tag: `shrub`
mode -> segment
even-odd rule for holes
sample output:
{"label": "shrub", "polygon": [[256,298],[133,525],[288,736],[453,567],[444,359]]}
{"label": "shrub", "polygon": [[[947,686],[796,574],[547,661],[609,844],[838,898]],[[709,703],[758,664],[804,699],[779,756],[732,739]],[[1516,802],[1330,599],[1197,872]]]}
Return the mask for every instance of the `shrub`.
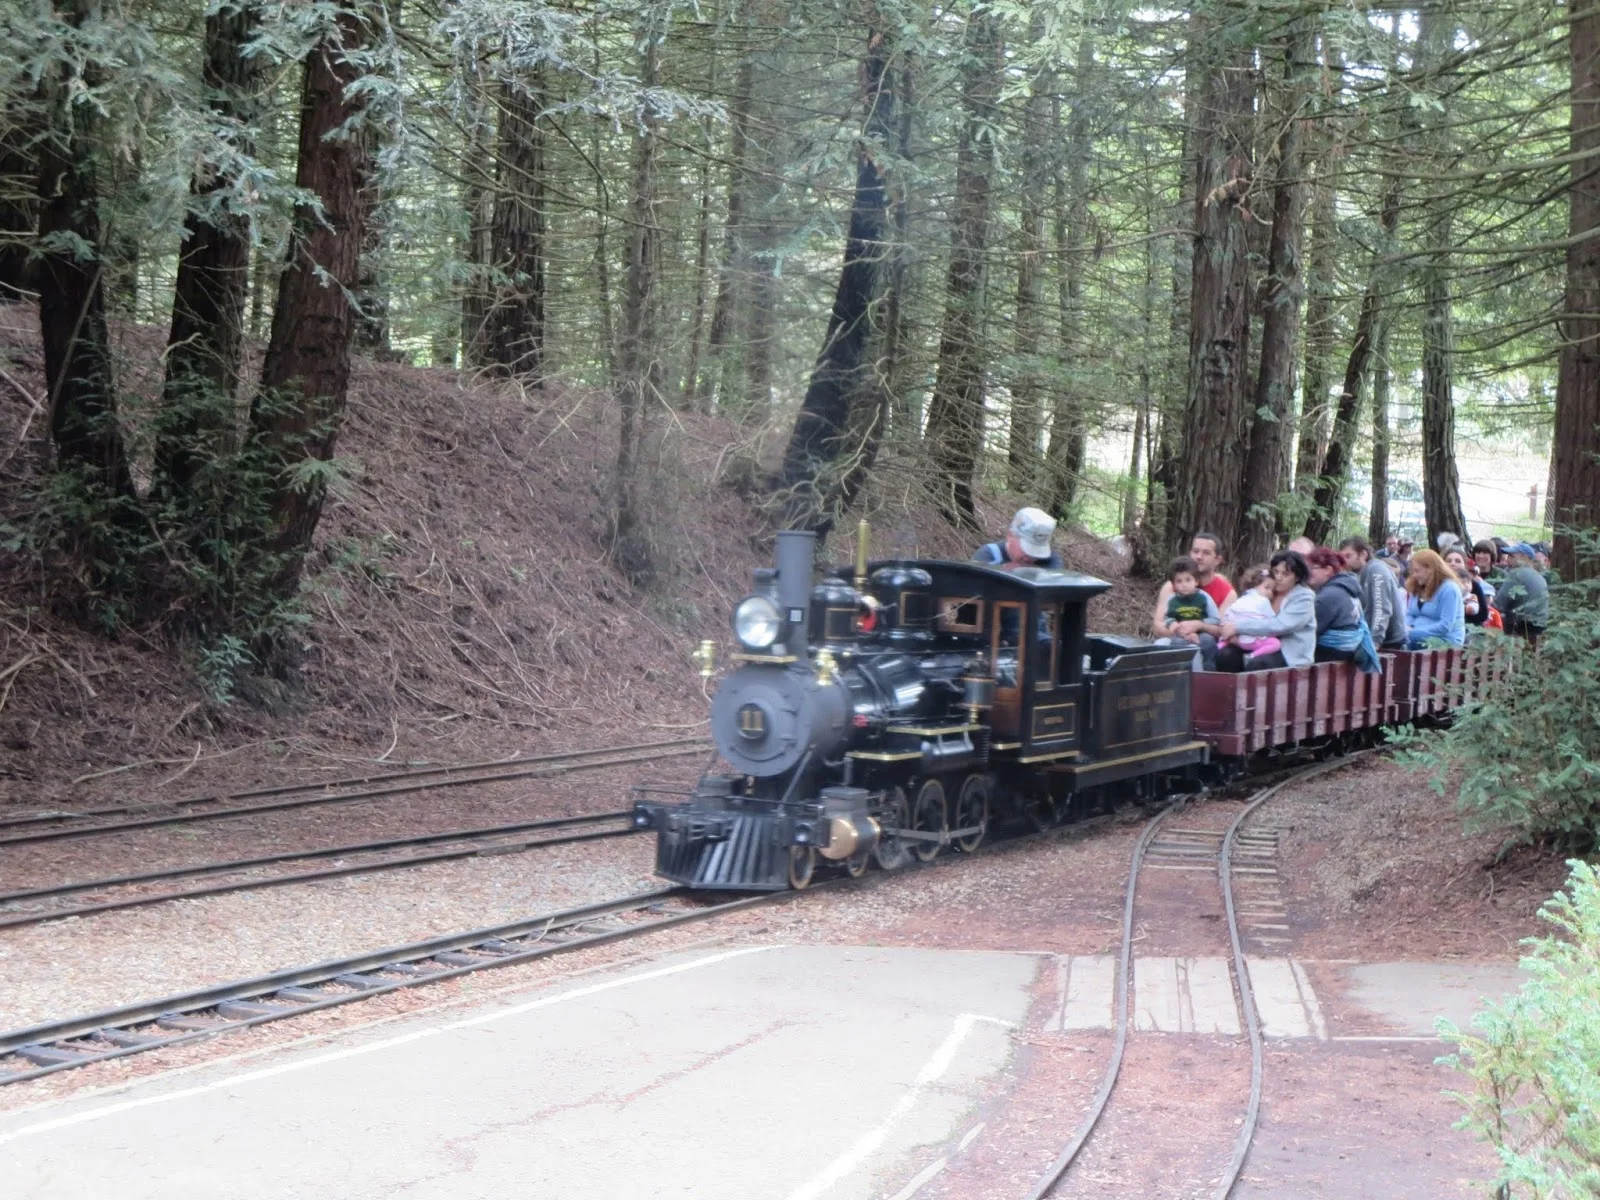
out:
{"label": "shrub", "polygon": [[1468,1109],[1458,1127],[1470,1129],[1497,1147],[1501,1169],[1493,1182],[1502,1197],[1600,1197],[1600,879],[1590,865],[1574,861],[1566,887],[1544,906],[1540,915],[1559,929],[1561,935],[1527,940],[1531,952],[1521,963],[1530,976],[1518,993],[1482,1012],[1472,1021],[1477,1034],[1466,1034],[1441,1021],[1441,1033],[1457,1045],[1457,1052],[1441,1061],[1467,1074],[1473,1085],[1469,1092],[1453,1093]]}
{"label": "shrub", "polygon": [[[1550,840],[1570,850],[1586,851],[1600,841],[1600,578],[1552,588],[1550,621],[1535,653],[1521,639],[1484,636],[1474,642],[1475,651],[1503,656],[1508,671],[1480,703],[1462,708],[1448,730],[1400,733],[1401,759],[1432,768],[1439,792],[1459,770],[1458,806],[1470,829],[1505,828],[1513,843]],[[1584,548],[1587,558],[1600,553],[1593,537]]]}

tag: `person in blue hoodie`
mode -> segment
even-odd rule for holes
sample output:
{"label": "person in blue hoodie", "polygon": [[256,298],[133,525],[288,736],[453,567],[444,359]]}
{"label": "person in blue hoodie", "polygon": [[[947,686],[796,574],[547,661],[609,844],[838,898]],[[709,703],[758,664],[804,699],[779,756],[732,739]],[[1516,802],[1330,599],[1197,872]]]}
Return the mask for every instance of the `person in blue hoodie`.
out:
{"label": "person in blue hoodie", "polygon": [[1440,555],[1430,550],[1418,550],[1412,555],[1406,586],[1408,597],[1408,650],[1464,646],[1466,635],[1463,592],[1453,573]]}

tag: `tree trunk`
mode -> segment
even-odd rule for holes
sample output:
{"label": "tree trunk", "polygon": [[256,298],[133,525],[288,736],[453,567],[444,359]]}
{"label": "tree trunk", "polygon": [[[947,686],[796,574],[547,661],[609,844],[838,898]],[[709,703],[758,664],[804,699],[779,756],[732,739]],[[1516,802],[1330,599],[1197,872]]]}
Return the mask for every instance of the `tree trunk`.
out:
{"label": "tree trunk", "polygon": [[779,231],[770,209],[777,197],[769,195],[753,225],[747,243],[750,265],[746,319],[744,324],[743,357],[745,376],[742,398],[734,407],[742,417],[760,420],[769,412],[773,401],[776,351],[778,347],[777,314],[780,292],[776,252],[779,241]]}
{"label": "tree trunk", "polygon": [[[83,61],[76,77],[67,61],[52,62],[41,79],[38,92],[46,111],[47,129],[38,146],[39,239],[73,240],[96,252],[81,258],[66,246],[39,254],[37,279],[47,395],[58,470],[80,473],[100,500],[135,502],[134,486],[116,412],[116,396],[106,320],[100,208],[102,201],[96,171],[98,120],[96,105],[71,103],[77,91],[101,86],[100,65],[90,58]],[[89,42],[103,35],[101,0],[55,0],[54,12]]]}
{"label": "tree trunk", "polygon": [[889,430],[909,445],[919,436],[920,406],[917,391],[908,381],[908,336],[905,299],[911,286],[910,195],[907,179],[912,159],[912,130],[916,92],[912,51],[901,51],[901,66],[895,77],[898,114],[896,137],[898,158],[902,166],[889,181],[893,242],[889,257],[889,276],[885,306],[883,368],[889,406]]}
{"label": "tree trunk", "polygon": [[1381,238],[1357,320],[1355,334],[1335,410],[1327,450],[1316,471],[1316,482],[1303,535],[1320,544],[1326,541],[1337,526],[1357,430],[1361,392],[1371,362],[1379,326],[1383,321],[1382,306],[1393,281],[1384,261],[1393,250],[1401,205],[1401,183],[1398,176],[1390,176],[1385,188],[1380,215]]}
{"label": "tree trunk", "polygon": [[1094,91],[1094,38],[1087,28],[1079,39],[1074,96],[1067,122],[1065,171],[1058,166],[1055,176],[1058,333],[1060,345],[1058,379],[1047,454],[1049,491],[1044,504],[1056,516],[1065,518],[1076,498],[1085,461],[1087,445],[1087,415],[1082,399],[1081,315],[1086,233],[1088,228],[1088,164],[1092,149],[1089,125],[1089,107]]}
{"label": "tree trunk", "polygon": [[747,198],[751,183],[749,134],[754,88],[754,61],[748,52],[740,61],[729,111],[730,130],[728,152],[729,169],[721,261],[718,276],[718,286],[708,338],[706,375],[696,388],[697,407],[716,408],[724,399],[725,360],[729,356],[736,314],[741,305],[748,262],[744,247]]}
{"label": "tree trunk", "polygon": [[0,303],[14,301],[37,290],[35,265],[30,261],[38,214],[38,164],[33,142],[37,133],[38,112],[29,99],[20,97],[0,105]]}
{"label": "tree trunk", "polygon": [[[155,489],[184,505],[199,472],[232,443],[250,273],[251,235],[249,217],[227,206],[226,196],[241,184],[215,161],[204,164],[194,177],[179,257],[167,351],[163,414],[159,426],[154,459]],[[202,76],[214,115],[231,130],[231,150],[244,157],[255,154],[252,134],[264,110],[265,59],[244,53],[259,31],[262,10],[254,2],[207,15]]]}
{"label": "tree trunk", "polygon": [[[1008,458],[1011,489],[1024,494],[1030,493],[1038,473],[1045,371],[1039,357],[1043,312],[1046,194],[1050,178],[1050,148],[1055,145],[1050,128],[1051,99],[1056,85],[1054,71],[1047,65],[1036,70],[1024,109],[1023,124],[1014,353],[1018,364],[1012,385]],[[1032,9],[1029,31],[1030,42],[1037,48],[1042,45],[1047,27],[1043,7]]]}
{"label": "tree trunk", "polygon": [[1373,546],[1382,546],[1388,534],[1388,479],[1390,450],[1389,403],[1390,379],[1389,348],[1391,321],[1388,317],[1381,317],[1373,348],[1371,492],[1367,538]]}
{"label": "tree trunk", "polygon": [[1556,531],[1553,564],[1567,581],[1594,576],[1600,568],[1593,556],[1580,557],[1572,532],[1580,529],[1592,535],[1600,522],[1600,316],[1600,240],[1592,236],[1600,222],[1600,178],[1593,169],[1593,157],[1600,144],[1600,12],[1591,7],[1570,17],[1572,180],[1569,193],[1571,242],[1567,251],[1566,312],[1557,386],[1553,462],[1554,485],[1547,508]]}
{"label": "tree trunk", "polygon": [[[709,124],[706,131],[706,152],[700,161],[696,227],[696,255],[694,271],[694,296],[689,353],[680,388],[684,406],[692,411],[702,411],[698,396],[698,387],[707,313],[709,256],[710,252],[711,158],[715,148]],[[709,90],[715,94],[715,73],[713,69]]]}
{"label": "tree trunk", "polygon": [[365,18],[346,11],[339,16],[329,37],[310,51],[305,64],[295,185],[321,199],[320,213],[307,203],[297,207],[287,264],[280,279],[260,388],[251,409],[252,430],[261,444],[284,462],[271,503],[277,531],[268,549],[281,557],[274,574],[274,584],[285,597],[294,594],[326,493],[325,475],[311,466],[331,458],[345,406],[350,364],[350,347],[356,316],[348,296],[357,283],[365,217],[364,206],[371,166],[361,122],[365,101],[349,92],[361,73],[352,59],[365,50],[369,29]]}
{"label": "tree trunk", "polygon": [[[1294,467],[1294,494],[1309,504],[1329,433],[1328,378],[1338,330],[1334,312],[1340,239],[1335,181],[1338,163],[1345,153],[1341,132],[1324,124],[1317,129],[1318,155],[1316,177],[1311,186],[1311,229],[1306,286],[1307,298],[1304,327],[1304,367]],[[1334,91],[1332,76],[1343,73],[1342,57],[1324,32],[1324,94]]]}
{"label": "tree trunk", "polygon": [[491,290],[489,279],[494,218],[494,130],[490,115],[490,99],[482,61],[473,64],[473,74],[468,83],[467,146],[463,162],[462,202],[467,224],[463,256],[467,271],[466,285],[462,294],[460,339],[463,368],[477,368],[485,365],[484,351]]}
{"label": "tree trunk", "polygon": [[1278,522],[1277,505],[1288,475],[1289,434],[1303,291],[1301,255],[1304,198],[1302,141],[1306,122],[1303,113],[1314,66],[1313,30],[1307,19],[1296,21],[1284,41],[1284,113],[1273,194],[1274,207],[1263,292],[1262,346],[1242,488],[1239,541],[1234,557],[1243,564],[1264,561],[1275,545]]}
{"label": "tree trunk", "polygon": [[[635,135],[632,170],[633,179],[623,318],[618,355],[618,397],[621,409],[616,502],[611,552],[619,568],[637,585],[649,580],[657,567],[657,554],[646,523],[642,460],[649,406],[660,397],[661,373],[655,326],[655,294],[659,273],[658,176],[658,136],[654,111],[646,107],[642,128]],[[648,88],[659,85],[660,37],[655,28],[647,28],[643,40],[641,83]]]}
{"label": "tree trunk", "polygon": [[486,324],[484,361],[499,374],[525,376],[537,372],[542,365],[545,328],[545,207],[544,132],[539,122],[544,100],[543,70],[535,70],[528,78],[501,83],[496,196],[491,239],[491,261],[497,278]]}
{"label": "tree trunk", "polygon": [[[785,452],[781,482],[784,528],[810,529],[825,537],[835,521],[840,500],[875,455],[882,426],[878,387],[873,385],[871,364],[862,362],[872,329],[872,309],[888,274],[889,200],[886,180],[877,158],[894,136],[895,81],[888,65],[892,51],[881,30],[869,31],[862,72],[867,112],[857,154],[857,179],[844,258],[827,332]],[[868,413],[852,422],[852,407],[864,403]]]}
{"label": "tree trunk", "polygon": [[937,504],[948,521],[963,527],[976,528],[973,487],[983,433],[984,370],[988,359],[983,339],[986,263],[995,155],[994,132],[1003,51],[999,15],[979,7],[967,16],[962,90],[963,122],[958,147],[947,294],[936,376],[925,436],[936,473]]}
{"label": "tree trunk", "polygon": [[[1435,202],[1426,217],[1425,246],[1430,251],[1421,272],[1423,299],[1422,334],[1422,435],[1424,504],[1429,544],[1436,545],[1439,534],[1449,532],[1470,541],[1461,503],[1454,444],[1453,357],[1453,306],[1449,252],[1452,242],[1453,223],[1449,197]],[[1430,8],[1420,15],[1418,60],[1432,72],[1449,50],[1456,29],[1452,17]],[[1449,166],[1445,132],[1434,128],[1427,133],[1435,162],[1441,167]]]}
{"label": "tree trunk", "polygon": [[1197,151],[1188,393],[1169,542],[1175,550],[1185,548],[1196,531],[1217,532],[1231,548],[1237,531],[1248,424],[1250,310],[1251,298],[1247,252],[1247,216],[1240,208],[1250,180],[1254,85],[1250,53],[1230,48],[1221,53],[1209,46],[1209,30],[1195,17],[1197,53],[1211,59],[1195,66],[1200,76],[1197,104]]}

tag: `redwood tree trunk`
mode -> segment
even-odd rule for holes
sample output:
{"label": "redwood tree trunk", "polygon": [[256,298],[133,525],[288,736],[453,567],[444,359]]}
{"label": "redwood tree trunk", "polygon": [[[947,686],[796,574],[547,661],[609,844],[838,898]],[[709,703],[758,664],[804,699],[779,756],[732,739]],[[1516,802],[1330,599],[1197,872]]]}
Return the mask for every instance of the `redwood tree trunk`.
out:
{"label": "redwood tree trunk", "polygon": [[269,549],[283,557],[274,579],[281,593],[292,596],[323,505],[326,488],[321,476],[302,465],[331,458],[344,411],[350,368],[350,347],[356,315],[348,297],[357,284],[365,218],[364,203],[371,166],[360,122],[363,100],[348,95],[360,72],[349,56],[363,49],[369,30],[366,20],[347,12],[340,14],[328,39],[311,50],[305,64],[298,147],[297,186],[321,198],[321,216],[308,205],[297,207],[287,264],[281,276],[260,388],[251,408],[252,431],[263,446],[279,455],[284,465],[272,500],[276,532]]}
{"label": "redwood tree trunk", "polygon": [[[1032,81],[1024,111],[1021,156],[1021,176],[1014,354],[1018,362],[1012,387],[1008,457],[1011,488],[1021,493],[1029,493],[1037,476],[1040,453],[1044,370],[1039,358],[1043,308],[1046,196],[1050,176],[1051,138],[1050,122],[1051,98],[1055,88],[1055,74],[1048,66],[1039,68]],[[1038,46],[1046,35],[1044,9],[1035,8],[1030,17],[1029,40]]]}
{"label": "redwood tree trunk", "polygon": [[1553,563],[1566,580],[1591,576],[1600,568],[1593,558],[1580,559],[1571,531],[1580,528],[1592,532],[1600,525],[1600,317],[1600,241],[1591,235],[1600,223],[1600,179],[1592,168],[1593,157],[1600,144],[1600,12],[1591,7],[1571,17],[1570,48],[1572,77],[1571,148],[1574,158],[1569,221],[1572,240],[1567,252],[1566,314],[1557,385],[1553,464],[1554,488],[1549,507],[1556,530]]}
{"label": "redwood tree trunk", "polygon": [[[888,273],[887,257],[890,237],[888,189],[876,154],[892,141],[894,126],[895,84],[889,66],[890,48],[881,30],[869,30],[862,74],[867,112],[857,155],[857,177],[847,242],[829,325],[786,449],[780,486],[784,495],[784,528],[810,529],[825,537],[835,521],[846,478],[860,473],[863,461],[875,455],[881,424],[877,389],[869,386],[872,366],[862,361],[872,330],[871,308]],[[864,420],[851,421],[852,407],[863,397],[871,410]]]}
{"label": "redwood tree trunk", "polygon": [[1275,543],[1278,521],[1276,506],[1287,482],[1290,420],[1294,390],[1302,295],[1301,248],[1304,190],[1302,145],[1305,122],[1299,112],[1307,100],[1314,61],[1311,26],[1302,20],[1287,34],[1284,44],[1284,109],[1288,116],[1281,133],[1273,197],[1274,208],[1263,293],[1262,347],[1242,489],[1239,540],[1233,557],[1240,563],[1264,562]]}
{"label": "redwood tree trunk", "polygon": [[1392,279],[1384,261],[1393,246],[1400,213],[1401,189],[1399,177],[1391,176],[1386,186],[1380,216],[1381,240],[1360,309],[1353,342],[1335,409],[1327,449],[1317,471],[1311,506],[1303,534],[1321,545],[1336,528],[1356,438],[1361,392],[1371,362],[1378,328],[1383,319],[1382,306]]}
{"label": "redwood tree trunk", "polygon": [[[103,253],[80,257],[65,248],[40,255],[37,284],[40,295],[40,321],[51,428],[59,470],[83,472],[86,482],[108,499],[134,501],[135,495],[125,447],[118,424],[115,389],[106,320]],[[68,63],[53,62],[39,84],[48,127],[38,146],[40,211],[37,230],[41,241],[53,236],[74,239],[98,252],[104,251],[99,214],[102,199],[96,173],[98,120],[95,105],[69,103],[78,87],[93,89],[100,84],[98,64],[88,58],[75,79]],[[102,18],[100,0],[56,0],[54,7],[60,18],[92,39]]]}
{"label": "redwood tree trunk", "polygon": [[1374,546],[1382,546],[1388,534],[1388,482],[1390,447],[1389,404],[1390,380],[1389,347],[1391,320],[1385,317],[1380,320],[1380,328],[1373,344],[1371,487],[1367,540]]}
{"label": "redwood tree trunk", "polygon": [[545,187],[543,131],[538,122],[543,100],[542,80],[536,75],[530,79],[504,83],[500,91],[500,120],[498,140],[498,180],[491,237],[491,262],[498,275],[486,323],[484,362],[504,375],[528,375],[538,370],[542,363],[545,320]]}
{"label": "redwood tree trunk", "polygon": [[982,440],[985,355],[983,340],[984,294],[995,154],[994,129],[1002,63],[1002,45],[999,16],[988,9],[974,9],[967,19],[962,94],[964,119],[958,145],[950,258],[936,378],[925,435],[936,472],[937,501],[944,516],[953,524],[975,528],[974,479]]}
{"label": "redwood tree trunk", "polygon": [[[251,245],[248,216],[215,203],[239,182],[208,162],[195,176],[180,249],[167,354],[163,417],[155,450],[155,488],[179,500],[189,494],[196,476],[232,440],[249,281]],[[251,2],[207,15],[202,75],[214,114],[233,130],[233,148],[243,156],[255,153],[251,132],[262,115],[265,59],[243,53],[260,28],[260,8]]]}
{"label": "redwood tree trunk", "polygon": [[728,179],[721,259],[718,274],[718,285],[707,341],[707,367],[695,389],[696,407],[710,409],[727,402],[724,362],[729,355],[736,315],[744,293],[744,276],[749,264],[745,246],[748,193],[752,187],[749,136],[754,87],[754,62],[748,52],[739,65],[729,112]]}
{"label": "redwood tree trunk", "polygon": [[1248,424],[1250,312],[1251,298],[1245,213],[1240,208],[1251,172],[1254,83],[1249,52],[1213,49],[1199,20],[1193,21],[1201,30],[1194,43],[1210,58],[1197,68],[1201,76],[1197,104],[1197,151],[1188,392],[1181,451],[1176,467],[1175,519],[1170,522],[1169,543],[1183,549],[1198,530],[1215,531],[1231,546],[1237,531]]}

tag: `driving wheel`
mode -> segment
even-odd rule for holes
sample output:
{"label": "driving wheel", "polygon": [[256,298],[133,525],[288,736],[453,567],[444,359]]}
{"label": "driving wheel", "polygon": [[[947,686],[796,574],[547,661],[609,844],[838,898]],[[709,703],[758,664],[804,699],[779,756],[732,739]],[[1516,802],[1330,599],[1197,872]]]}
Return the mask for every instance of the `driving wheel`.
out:
{"label": "driving wheel", "polygon": [[886,831],[891,828],[900,829],[909,827],[910,809],[906,794],[903,788],[897,786],[888,790],[885,796],[881,819],[885,832],[881,834],[872,853],[881,869],[892,871],[903,868],[910,860],[909,843]]}
{"label": "driving wheel", "polygon": [[[945,790],[938,779],[928,779],[919,787],[913,807],[912,828],[921,833],[942,834],[947,830]],[[940,841],[919,839],[911,843],[911,852],[922,862],[932,861],[938,854],[941,848]]]}
{"label": "driving wheel", "polygon": [[992,779],[988,775],[975,773],[968,776],[963,780],[955,805],[953,828],[962,830],[975,828],[977,832],[957,837],[954,843],[958,850],[971,855],[980,847],[986,836],[992,790]]}
{"label": "driving wheel", "polygon": [[789,851],[788,878],[790,886],[796,890],[803,890],[811,884],[815,873],[817,856],[815,848],[810,846],[790,846]]}

